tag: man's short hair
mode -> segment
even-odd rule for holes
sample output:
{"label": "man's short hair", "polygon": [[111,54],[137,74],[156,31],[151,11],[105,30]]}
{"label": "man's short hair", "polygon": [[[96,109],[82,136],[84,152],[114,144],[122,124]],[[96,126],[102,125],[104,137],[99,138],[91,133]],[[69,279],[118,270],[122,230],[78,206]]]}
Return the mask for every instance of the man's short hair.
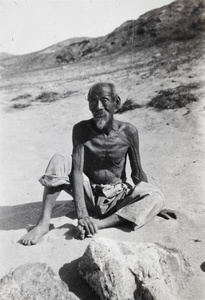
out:
{"label": "man's short hair", "polygon": [[88,93],[88,101],[89,99],[89,98],[94,91],[97,92],[99,90],[100,92],[101,88],[105,87],[109,87],[111,92],[111,96],[113,99],[113,100],[119,97],[116,92],[116,89],[113,83],[103,82],[99,82],[101,83],[94,84],[90,89]]}

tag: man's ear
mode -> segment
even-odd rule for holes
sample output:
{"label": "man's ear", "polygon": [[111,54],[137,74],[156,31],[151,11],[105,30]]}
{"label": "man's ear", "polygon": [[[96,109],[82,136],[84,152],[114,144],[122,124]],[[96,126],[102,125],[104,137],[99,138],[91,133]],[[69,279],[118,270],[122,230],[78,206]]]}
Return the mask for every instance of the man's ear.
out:
{"label": "man's ear", "polygon": [[118,96],[116,96],[115,99],[115,111],[116,113],[119,109],[121,104],[121,98]]}

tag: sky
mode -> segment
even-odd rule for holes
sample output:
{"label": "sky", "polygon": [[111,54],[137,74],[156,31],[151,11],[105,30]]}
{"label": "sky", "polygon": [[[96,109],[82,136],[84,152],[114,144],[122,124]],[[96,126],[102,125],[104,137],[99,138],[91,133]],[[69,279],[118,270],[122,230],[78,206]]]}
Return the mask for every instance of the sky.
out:
{"label": "sky", "polygon": [[40,50],[61,41],[74,37],[94,37],[103,36],[111,32],[127,20],[137,19],[141,15],[148,11],[171,3],[174,0],[0,0],[0,52],[5,52],[13,54],[24,54]]}

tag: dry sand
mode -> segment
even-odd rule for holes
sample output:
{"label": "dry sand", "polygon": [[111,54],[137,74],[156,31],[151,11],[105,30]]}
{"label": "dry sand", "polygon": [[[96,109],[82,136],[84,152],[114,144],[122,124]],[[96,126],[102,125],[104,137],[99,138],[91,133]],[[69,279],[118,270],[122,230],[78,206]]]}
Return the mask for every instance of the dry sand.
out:
{"label": "dry sand", "polygon": [[[141,70],[142,73],[131,71],[122,71],[66,82],[55,70],[45,73],[38,72],[21,77],[3,79],[1,86],[1,164],[0,251],[1,256],[0,265],[0,278],[11,269],[28,262],[46,262],[68,285],[70,290],[76,294],[80,299],[98,299],[87,286],[82,283],[77,274],[77,263],[91,240],[80,241],[73,238],[73,229],[77,222],[74,213],[70,213],[73,209],[72,199],[67,194],[62,193],[56,206],[51,222],[55,228],[44,236],[36,246],[26,247],[16,242],[25,233],[28,225],[34,225],[41,209],[41,201],[43,189],[38,182],[38,178],[42,175],[50,157],[57,151],[71,151],[71,134],[73,125],[77,122],[91,117],[85,98],[89,87],[95,82],[104,80],[114,82],[123,100],[130,96],[143,104],[147,103],[159,89],[177,86],[181,83],[202,82],[203,67],[200,63],[187,70],[181,69],[171,74],[165,74],[165,70],[152,75],[146,76],[147,70]],[[204,284],[205,276],[205,254],[204,250],[205,238],[204,227],[205,197],[205,189],[203,185],[205,160],[204,149],[205,142],[204,119],[205,114],[203,88],[197,90],[200,102],[190,104],[188,108],[158,112],[151,108],[145,107],[116,116],[119,120],[129,121],[138,128],[140,137],[140,148],[143,167],[148,176],[149,182],[161,187],[166,199],[166,207],[175,210],[177,215],[177,220],[167,220],[157,217],[144,227],[134,232],[125,227],[101,230],[96,236],[118,240],[141,242],[158,242],[169,247],[182,250],[190,262],[195,274],[182,292],[179,299],[185,299],[196,300],[205,298]],[[10,109],[12,98],[25,93],[36,95],[43,90],[50,90],[64,92],[68,90],[78,91],[68,98],[50,104],[36,103],[27,108],[19,110]],[[69,66],[60,72],[69,72]]]}

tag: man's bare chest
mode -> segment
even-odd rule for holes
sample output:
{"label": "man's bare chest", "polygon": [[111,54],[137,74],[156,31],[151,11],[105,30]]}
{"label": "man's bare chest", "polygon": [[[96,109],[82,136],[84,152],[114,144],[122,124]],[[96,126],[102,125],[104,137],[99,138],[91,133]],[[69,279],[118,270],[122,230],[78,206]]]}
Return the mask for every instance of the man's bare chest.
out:
{"label": "man's bare chest", "polygon": [[117,161],[122,160],[125,156],[127,152],[130,145],[127,139],[120,135],[112,135],[108,136],[101,134],[100,136],[94,137],[88,141],[84,144],[85,152],[85,157],[89,156],[90,159],[91,157],[96,160],[99,159],[103,160],[107,158],[110,158]]}

